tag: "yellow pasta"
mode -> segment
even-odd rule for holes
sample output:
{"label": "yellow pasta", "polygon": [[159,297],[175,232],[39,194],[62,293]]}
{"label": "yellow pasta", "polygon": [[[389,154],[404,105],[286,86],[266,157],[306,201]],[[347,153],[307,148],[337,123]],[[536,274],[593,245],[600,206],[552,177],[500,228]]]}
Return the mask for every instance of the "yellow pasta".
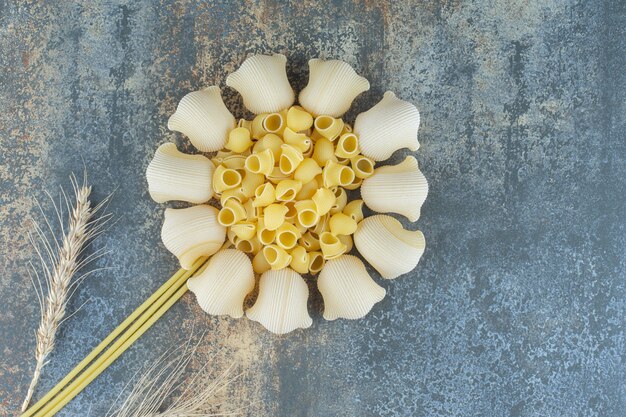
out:
{"label": "yellow pasta", "polygon": [[243,203],[244,208],[246,212],[246,219],[250,221],[253,221],[257,219],[261,216],[262,216],[262,208],[260,207],[255,207],[253,204],[253,200],[250,199]]}
{"label": "yellow pasta", "polygon": [[324,167],[328,161],[338,162],[337,160],[332,142],[325,138],[321,138],[315,142],[313,154],[312,154],[311,158],[315,160],[320,167]]}
{"label": "yellow pasta", "polygon": [[354,190],[358,188],[362,185],[363,179],[362,179],[355,177],[352,183],[348,185],[342,186],[347,190]]}
{"label": "yellow pasta", "polygon": [[232,230],[238,238],[245,240],[249,240],[255,236],[256,236],[256,223],[249,221],[242,221],[231,226],[230,230]]}
{"label": "yellow pasta", "polygon": [[285,121],[282,114],[278,113],[269,113],[262,121],[262,127],[265,132],[272,133],[280,133],[284,130],[285,126]]}
{"label": "yellow pasta", "polygon": [[252,126],[252,121],[249,121],[242,118],[242,119],[239,120],[237,124],[237,127],[244,128],[251,132]]}
{"label": "yellow pasta", "polygon": [[346,247],[345,253],[347,253],[351,251],[353,247],[353,241],[352,236],[348,235],[338,235],[337,237]]}
{"label": "yellow pasta", "polygon": [[215,154],[211,160],[214,164],[216,167],[223,164],[224,159],[230,156],[237,155],[231,151],[227,151],[221,150]]}
{"label": "yellow pasta", "polygon": [[336,198],[334,192],[327,188],[318,188],[315,193],[311,199],[315,202],[317,213],[320,216],[322,216],[329,212],[335,203]]}
{"label": "yellow pasta", "polygon": [[228,240],[230,244],[234,245],[236,242],[237,237],[235,233],[229,228],[226,234]]}
{"label": "yellow pasta", "polygon": [[294,173],[294,179],[302,182],[303,184],[311,181],[318,175],[322,173],[322,169],[313,158],[304,158],[300,163]]}
{"label": "yellow pasta", "polygon": [[253,138],[258,140],[259,139],[268,132],[266,132],[263,127],[263,122],[267,114],[263,113],[255,116],[251,123],[251,128],[250,130]]}
{"label": "yellow pasta", "polygon": [[345,123],[340,119],[336,119],[332,117],[323,115],[317,117],[314,122],[314,126],[316,131],[321,135],[333,142],[339,135],[343,129]]}
{"label": "yellow pasta", "polygon": [[230,131],[226,145],[225,143],[225,148],[233,151],[239,153],[245,152],[247,150],[252,146],[251,136],[251,132],[247,129],[243,127],[238,127]]}
{"label": "yellow pasta", "polygon": [[295,223],[296,218],[297,216],[297,212],[295,208],[295,201],[284,202],[285,207],[287,207],[287,211],[285,215],[285,221],[291,223]]}
{"label": "yellow pasta", "polygon": [[272,270],[276,270],[281,269],[287,267],[291,263],[292,257],[283,249],[276,245],[268,245],[263,248],[263,253],[265,258],[269,264]]}
{"label": "yellow pasta", "polygon": [[325,188],[330,188],[338,186],[348,186],[352,183],[355,178],[355,174],[353,170],[349,167],[336,163],[328,160],[323,170],[323,179]]}
{"label": "yellow pasta", "polygon": [[292,259],[290,263],[290,267],[300,274],[305,274],[309,272],[309,255],[304,247],[300,246],[296,246],[290,253]]}
{"label": "yellow pasta", "polygon": [[324,266],[325,260],[322,253],[318,251],[308,252],[309,258],[309,272],[312,274],[316,274],[320,272]]}
{"label": "yellow pasta", "polygon": [[224,191],[220,196],[220,203],[223,207],[227,201],[232,198],[240,202],[241,203],[243,203],[247,201],[247,197],[242,193],[241,187],[237,187],[229,190]]}
{"label": "yellow pasta", "polygon": [[286,174],[282,173],[279,167],[274,167],[272,171],[267,177],[267,179],[271,182],[275,184],[277,184],[281,181],[290,179],[293,177],[289,174]]}
{"label": "yellow pasta", "polygon": [[341,133],[342,135],[346,133],[351,133],[353,131],[352,126],[346,123],[344,123],[344,126]]}
{"label": "yellow pasta", "polygon": [[350,217],[358,223],[363,220],[364,216],[363,211],[363,200],[359,199],[348,202],[343,209],[343,213]]}
{"label": "yellow pasta", "polygon": [[277,184],[276,189],[276,200],[285,202],[294,200],[297,194],[302,188],[302,184],[300,181],[292,180],[282,180]]}
{"label": "yellow pasta", "polygon": [[292,106],[287,113],[287,126],[294,131],[298,132],[309,129],[313,124],[313,118],[311,114],[305,111],[302,107],[298,106]]}
{"label": "yellow pasta", "polygon": [[314,179],[311,181],[303,184],[302,188],[298,193],[296,196],[296,200],[302,200],[311,199],[315,193],[318,188],[318,182]]}
{"label": "yellow pasta", "polygon": [[213,177],[213,188],[215,192],[220,193],[226,190],[234,188],[241,184],[242,179],[240,173],[237,171],[232,169],[226,168],[221,165],[216,168]]}
{"label": "yellow pasta", "polygon": [[261,152],[252,154],[247,157],[245,161],[245,167],[248,171],[265,175],[270,175],[274,167],[274,155],[270,149],[266,149]]}
{"label": "yellow pasta", "polygon": [[284,174],[292,174],[303,160],[304,158],[301,151],[297,148],[291,145],[287,144],[283,144],[281,147],[281,153],[279,161],[279,165],[280,171]]}
{"label": "yellow pasta", "polygon": [[261,185],[256,188],[254,194],[254,199],[252,205],[255,207],[265,207],[275,202],[276,196],[275,188],[272,184],[268,182]]}
{"label": "yellow pasta", "polygon": [[309,231],[302,235],[299,241],[300,245],[304,247],[307,251],[311,252],[312,251],[316,251],[320,249],[319,236],[313,232]]}
{"label": "yellow pasta", "polygon": [[307,228],[315,226],[319,219],[319,215],[317,213],[315,202],[312,200],[303,200],[295,203],[295,207],[297,212],[297,221],[303,226]]}
{"label": "yellow pasta", "polygon": [[266,261],[263,251],[264,250],[260,250],[254,257],[252,261],[252,264],[254,272],[258,274],[261,274],[271,269],[271,265]]}
{"label": "yellow pasta", "polygon": [[273,243],[275,239],[276,231],[267,229],[265,226],[264,218],[259,217],[257,223],[257,239],[264,245],[268,245]]}
{"label": "yellow pasta", "polygon": [[335,151],[335,155],[340,158],[351,158],[357,156],[359,153],[359,145],[357,136],[353,133],[346,133],[341,135],[337,143],[337,146]]}
{"label": "yellow pasta", "polygon": [[283,224],[285,220],[285,216],[288,210],[287,207],[281,204],[275,204],[271,204],[264,209],[264,227],[269,230],[276,230]]}
{"label": "yellow pasta", "polygon": [[310,230],[319,236],[320,235],[325,232],[329,231],[328,221],[330,217],[330,214],[325,214],[327,215],[321,216],[316,225],[312,228]]}
{"label": "yellow pasta", "polygon": [[248,240],[237,238],[235,244],[235,248],[245,253],[249,253],[254,254],[258,253],[262,248],[263,246],[259,240],[255,237]]}
{"label": "yellow pasta", "polygon": [[346,252],[347,246],[339,240],[336,236],[329,232],[325,232],[320,235],[320,245],[323,256],[327,260],[336,258]]}
{"label": "yellow pasta", "polygon": [[270,133],[265,135],[255,143],[252,150],[253,153],[258,153],[262,152],[267,149],[270,149],[274,158],[274,161],[278,161],[280,157],[281,153],[281,147],[284,143],[280,137],[280,136]]}
{"label": "yellow pasta", "polygon": [[334,192],[334,193],[336,197],[335,203],[331,209],[329,214],[334,214],[343,211],[343,210],[347,203],[347,195],[344,189],[340,187],[337,187]]}
{"label": "yellow pasta", "polygon": [[293,224],[287,223],[283,223],[276,231],[276,236],[275,241],[278,246],[286,250],[290,250],[296,246],[298,242],[298,239],[302,236],[300,231]]}
{"label": "yellow pasta", "polygon": [[351,217],[341,212],[332,215],[329,220],[329,224],[330,232],[334,235],[350,235],[354,233],[357,228],[357,222]]}
{"label": "yellow pasta", "polygon": [[301,152],[305,152],[309,150],[311,146],[312,142],[310,138],[304,133],[299,133],[295,132],[288,127],[283,131],[283,138],[285,143],[295,147],[301,151]]}
{"label": "yellow pasta", "polygon": [[374,162],[373,160],[362,155],[358,155],[351,159],[351,165],[355,174],[357,178],[365,179],[373,175],[374,171]]}
{"label": "yellow pasta", "polygon": [[246,218],[246,213],[245,209],[241,203],[235,199],[229,199],[222,208],[219,212],[218,217],[218,223],[224,226],[231,226],[236,223]]}
{"label": "yellow pasta", "polygon": [[263,174],[255,173],[246,171],[241,184],[241,191],[245,197],[250,198],[255,196],[255,191],[257,188],[265,183],[265,178]]}

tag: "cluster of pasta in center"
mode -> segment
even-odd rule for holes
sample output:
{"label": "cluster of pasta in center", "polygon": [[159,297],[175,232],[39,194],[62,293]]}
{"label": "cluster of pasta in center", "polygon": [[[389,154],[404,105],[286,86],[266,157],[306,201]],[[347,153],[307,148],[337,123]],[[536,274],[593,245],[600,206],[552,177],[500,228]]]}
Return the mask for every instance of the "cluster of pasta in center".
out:
{"label": "cluster of pasta in center", "polygon": [[217,221],[227,228],[227,236],[231,244],[241,251],[254,255],[252,264],[256,273],[290,267],[299,273],[318,274],[327,260],[336,258],[352,249],[352,234],[356,231],[358,223],[363,219],[362,200],[348,201],[346,191],[355,189],[374,172],[374,161],[360,154],[359,139],[342,119],[323,115],[316,118],[299,106],[293,106],[279,113],[259,114],[251,121],[242,119],[230,133],[224,150],[218,152],[213,159],[215,167],[212,185],[220,200],[221,207]]}

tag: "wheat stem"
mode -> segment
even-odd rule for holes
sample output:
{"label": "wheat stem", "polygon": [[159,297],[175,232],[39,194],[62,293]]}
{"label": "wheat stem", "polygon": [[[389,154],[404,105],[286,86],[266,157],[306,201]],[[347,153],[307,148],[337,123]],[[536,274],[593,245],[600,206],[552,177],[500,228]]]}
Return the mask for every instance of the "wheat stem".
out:
{"label": "wheat stem", "polygon": [[[35,286],[42,310],[40,323],[36,335],[36,344],[35,355],[36,363],[35,370],[22,406],[22,412],[27,409],[48,357],[54,349],[57,330],[65,317],[67,303],[73,292],[72,279],[80,268],[84,266],[86,262],[80,260],[80,256],[89,240],[102,231],[102,222],[108,221],[108,216],[104,216],[100,219],[94,219],[94,215],[102,208],[105,202],[93,207],[89,199],[91,192],[91,187],[86,185],[86,178],[80,186],[73,174],[70,179],[74,193],[75,203],[73,207],[69,209],[69,199],[66,193],[62,190],[62,194],[68,209],[68,220],[65,228],[62,221],[62,212],[51,197],[56,217],[61,221],[61,227],[64,236],[61,242],[55,240],[52,245],[41,228],[35,223],[33,228],[35,232],[29,235],[31,241],[40,260],[47,294],[43,294],[43,287],[36,269],[34,274],[38,282]],[[44,221],[49,231],[53,231],[50,223],[44,215]],[[88,262],[97,259],[98,255],[88,257]]]}

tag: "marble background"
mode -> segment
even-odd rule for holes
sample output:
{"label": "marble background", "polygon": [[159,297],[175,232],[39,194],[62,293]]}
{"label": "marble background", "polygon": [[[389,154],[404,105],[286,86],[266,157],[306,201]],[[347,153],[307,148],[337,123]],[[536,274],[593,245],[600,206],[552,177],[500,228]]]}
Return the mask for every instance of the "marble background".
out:
{"label": "marble background", "polygon": [[308,306],[314,320],[312,328],[277,338],[252,321],[206,316],[189,294],[112,366],[59,414],[65,416],[104,415],[130,377],[170,346],[207,332],[187,377],[208,360],[215,374],[234,364],[242,376],[219,395],[224,411],[245,405],[249,416],[622,416],[626,414],[625,316],[626,302],[625,254],[626,2],[553,0],[401,1],[267,1],[56,2],[0,0],[0,415],[14,415],[25,394],[33,368],[34,331],[38,322],[38,306],[26,270],[34,254],[25,237],[29,218],[41,219],[34,202],[40,200],[51,215],[44,193],[68,185],[68,176],[87,165],[96,202],[117,188],[110,210],[119,221],[93,246],[111,250],[96,266],[111,268],[88,279],[73,298],[70,310],[86,303],[61,329],[58,344],[40,384],[38,396],[49,389],[178,268],[159,240],[163,208],[149,199],[143,173],[157,146],[169,139],[189,149],[184,137],[166,129],[166,121],[183,94],[213,83],[222,87],[227,105],[239,116],[246,116],[240,99],[224,80],[249,54],[278,52],[287,55],[289,76],[297,90],[306,84],[309,57],[343,58],[371,81],[372,89],[357,99],[347,119],[375,104],[387,89],[416,104],[422,113],[418,159],[431,187],[417,225],[426,235],[427,250],[415,271],[394,281],[380,281],[389,294],[364,320],[324,322],[320,297],[314,294]]}

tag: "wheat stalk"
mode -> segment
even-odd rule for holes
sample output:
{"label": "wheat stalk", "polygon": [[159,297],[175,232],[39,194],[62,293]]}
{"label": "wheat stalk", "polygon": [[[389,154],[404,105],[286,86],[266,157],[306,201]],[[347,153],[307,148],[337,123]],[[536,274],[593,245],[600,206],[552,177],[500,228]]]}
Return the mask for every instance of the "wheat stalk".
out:
{"label": "wheat stalk", "polygon": [[[182,378],[185,370],[193,358],[203,338],[193,346],[191,336],[185,344],[174,349],[170,349],[162,355],[149,367],[144,372],[140,378],[134,377],[135,382],[125,401],[113,411],[114,406],[107,412],[107,417],[183,417],[239,415],[241,410],[234,410],[216,413],[214,410],[223,405],[214,401],[214,397],[231,383],[237,376],[230,377],[232,365],[210,382],[209,360],[191,379],[183,388]],[[178,391],[183,391],[168,407],[161,411],[166,400]]]}
{"label": "wheat stalk", "polygon": [[[36,335],[36,347],[35,351],[36,367],[26,397],[22,405],[22,412],[27,409],[48,357],[54,349],[57,330],[66,318],[66,307],[77,286],[90,274],[97,270],[92,270],[74,279],[76,272],[104,254],[103,250],[98,250],[81,259],[81,255],[92,239],[101,233],[110,220],[110,214],[95,217],[108,203],[110,195],[93,208],[89,199],[92,189],[87,185],[85,172],[83,183],[79,184],[73,173],[70,177],[75,203],[70,207],[70,199],[61,187],[61,200],[58,205],[48,193],[63,235],[62,241],[52,238],[52,243],[43,228],[33,220],[33,228],[28,235],[40,261],[42,274],[30,263],[33,274],[29,273],[37,294],[41,315],[41,320]],[[54,235],[51,224],[46,217],[41,205],[37,202],[44,219],[48,234]],[[64,204],[68,214],[67,224],[65,227],[62,218]]]}

